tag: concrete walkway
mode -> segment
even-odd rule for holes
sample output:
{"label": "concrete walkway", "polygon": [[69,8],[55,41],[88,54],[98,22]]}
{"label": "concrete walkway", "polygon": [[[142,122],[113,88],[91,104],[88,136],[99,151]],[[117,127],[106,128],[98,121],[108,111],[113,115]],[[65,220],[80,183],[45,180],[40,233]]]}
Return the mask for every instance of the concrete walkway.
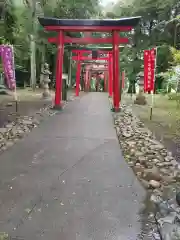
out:
{"label": "concrete walkway", "polygon": [[102,93],[89,93],[67,105],[63,112],[50,118],[42,124],[39,128],[35,129],[24,139],[5,152],[0,157],[0,232],[7,232],[12,239],[21,240],[102,240],[106,239],[113,240],[136,240],[141,231],[141,223],[139,218],[139,214],[144,196],[144,192],[131,170],[124,161],[116,136],[113,126],[112,118],[108,101],[107,95]]}

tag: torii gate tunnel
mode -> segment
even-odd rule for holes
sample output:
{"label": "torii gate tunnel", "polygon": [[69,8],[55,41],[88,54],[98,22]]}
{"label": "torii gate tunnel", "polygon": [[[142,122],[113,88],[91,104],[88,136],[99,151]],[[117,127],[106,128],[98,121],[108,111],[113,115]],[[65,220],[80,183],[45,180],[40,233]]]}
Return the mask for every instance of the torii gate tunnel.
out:
{"label": "torii gate tunnel", "polygon": [[[112,63],[111,65],[112,59],[112,51],[98,50],[94,50],[79,49],[75,49],[71,51],[76,54],[76,56],[72,56],[72,60],[73,60],[77,61],[77,65],[76,80],[76,96],[79,96],[79,87],[80,81],[81,65],[81,61],[90,60],[90,61],[94,59],[94,60],[98,61],[103,61],[107,63],[108,63],[109,67],[110,67],[109,72],[109,87],[110,85],[109,91],[109,95],[111,98],[112,94]],[[92,56],[83,56],[83,54],[87,54],[89,55],[91,54]],[[93,57],[93,51],[96,55],[97,56]],[[102,55],[107,55],[106,57]]]}
{"label": "torii gate tunnel", "polygon": [[[54,108],[61,108],[62,88],[63,59],[64,51],[64,43],[89,44],[102,44],[108,43],[113,45],[113,52],[112,56],[113,60],[113,107],[115,112],[119,111],[119,100],[120,102],[119,93],[119,44],[128,43],[128,38],[123,38],[119,36],[119,32],[125,32],[130,31],[138,24],[141,17],[130,17],[132,18],[112,19],[106,19],[102,20],[96,19],[67,19],[45,18],[39,18],[40,24],[44,27],[46,31],[53,31],[58,32],[58,36],[51,41],[58,45],[57,55],[56,70],[56,83],[55,104]],[[90,37],[76,38],[72,38],[66,35],[65,32],[108,32],[112,33],[112,37],[96,38]]]}
{"label": "torii gate tunnel", "polygon": [[[108,68],[107,64],[98,63],[96,62],[97,63],[91,62],[92,63],[88,62],[83,62],[82,64],[83,66],[82,71],[83,69],[84,79],[84,87],[85,91],[89,91],[90,86],[91,76],[93,76],[94,73],[95,75],[100,72],[104,72],[104,90],[107,91],[108,73]],[[77,84],[77,81],[76,82]]]}
{"label": "torii gate tunnel", "polygon": [[[95,75],[97,76],[96,74],[98,74],[98,78],[97,80],[96,78],[97,83],[96,81],[97,86],[100,86],[100,84],[99,80],[101,79],[102,75],[104,75],[103,78],[104,78],[103,91],[107,91],[107,85],[109,88],[108,83],[108,66],[106,65],[101,64],[101,65],[91,64],[93,65],[89,65],[89,69],[88,70],[93,77],[94,73],[96,73]],[[86,84],[88,88],[90,85],[91,78],[87,79],[86,80]],[[101,71],[101,74],[98,73],[100,73]],[[103,73],[105,74],[102,74]]]}

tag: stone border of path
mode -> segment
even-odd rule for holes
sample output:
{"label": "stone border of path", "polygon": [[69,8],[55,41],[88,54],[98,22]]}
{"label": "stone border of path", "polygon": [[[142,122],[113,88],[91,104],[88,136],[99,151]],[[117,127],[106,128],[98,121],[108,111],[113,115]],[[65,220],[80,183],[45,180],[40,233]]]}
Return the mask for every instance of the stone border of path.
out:
{"label": "stone border of path", "polygon": [[[53,109],[51,103],[50,105],[41,109],[37,112],[36,112],[31,116],[21,116],[17,117],[16,121],[9,123],[2,128],[0,128],[0,154],[7,149],[15,144],[17,141],[21,139],[29,133],[33,129],[37,127],[41,122],[45,120],[49,117],[54,115],[58,113],[59,111]],[[69,101],[73,101],[75,98],[72,96],[70,96],[67,102],[64,102],[63,106],[63,110],[68,102]]]}
{"label": "stone border of path", "polygon": [[[177,199],[176,194],[180,188],[180,165],[160,142],[156,140],[155,136],[152,133],[134,114],[130,106],[122,105],[120,113],[113,113],[114,124],[119,142],[123,152],[124,157],[128,165],[130,166],[137,177],[150,194],[150,200],[153,204],[153,212],[149,212],[149,217],[153,215],[159,230],[159,235],[156,231],[153,236],[155,240],[180,240],[180,208],[178,204],[180,204],[180,199]],[[112,99],[110,99],[110,104],[112,107]]]}

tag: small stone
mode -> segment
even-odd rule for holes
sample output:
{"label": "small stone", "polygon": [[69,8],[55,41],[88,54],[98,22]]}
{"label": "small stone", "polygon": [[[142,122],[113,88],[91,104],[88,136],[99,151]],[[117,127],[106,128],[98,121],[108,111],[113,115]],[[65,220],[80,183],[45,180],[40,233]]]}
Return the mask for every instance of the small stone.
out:
{"label": "small stone", "polygon": [[157,163],[156,165],[159,167],[164,167],[164,163]]}
{"label": "small stone", "polygon": [[123,131],[122,134],[122,136],[128,138],[132,136],[133,134],[133,133],[129,131],[130,132],[126,131]]}
{"label": "small stone", "polygon": [[136,157],[140,157],[143,156],[143,153],[139,151],[136,151],[135,154]]}
{"label": "small stone", "polygon": [[153,161],[156,165],[159,161],[158,159],[152,159],[152,163]]}
{"label": "small stone", "polygon": [[145,156],[139,156],[138,159],[140,163],[143,163],[147,160]]}
{"label": "small stone", "polygon": [[165,152],[161,152],[162,157],[163,156],[167,156],[167,153]]}
{"label": "small stone", "polygon": [[7,124],[6,127],[6,132],[8,128],[9,129],[13,128],[14,125],[11,123],[9,124]]}
{"label": "small stone", "polygon": [[172,159],[173,158],[168,156],[163,159],[167,162],[170,162]]}
{"label": "small stone", "polygon": [[177,181],[171,176],[162,176],[162,180],[169,184],[169,183],[173,183]]}
{"label": "small stone", "polygon": [[176,201],[179,206],[180,206],[180,193],[179,191],[176,195]]}
{"label": "small stone", "polygon": [[169,173],[169,169],[164,168],[160,168],[159,170],[161,174],[162,173],[164,175],[168,175]]}
{"label": "small stone", "polygon": [[32,125],[34,123],[30,120],[23,120],[23,124],[30,125]]}
{"label": "small stone", "polygon": [[138,172],[136,173],[137,177],[141,178],[142,172]]}
{"label": "small stone", "polygon": [[133,149],[130,149],[130,153],[132,156],[135,152],[135,149],[131,148]]}
{"label": "small stone", "polygon": [[133,166],[133,169],[136,174],[139,173],[141,176],[144,171],[144,169],[140,164],[138,165]]}
{"label": "small stone", "polygon": [[161,185],[160,182],[154,180],[150,180],[149,182],[149,186],[153,188],[160,188]]}
{"label": "small stone", "polygon": [[155,167],[154,167],[150,169],[145,169],[144,171],[143,178],[148,181],[153,180],[160,181],[161,180],[161,176],[159,170]]}

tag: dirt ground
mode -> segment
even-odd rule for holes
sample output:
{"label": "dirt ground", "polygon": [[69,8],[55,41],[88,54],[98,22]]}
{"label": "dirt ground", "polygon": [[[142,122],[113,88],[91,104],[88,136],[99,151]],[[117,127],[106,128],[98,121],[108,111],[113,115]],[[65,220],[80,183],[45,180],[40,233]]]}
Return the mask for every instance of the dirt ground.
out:
{"label": "dirt ground", "polygon": [[168,150],[172,152],[174,157],[180,162],[180,108],[177,107],[176,101],[172,100],[168,100],[168,96],[164,96],[159,94],[158,95],[154,95],[154,99],[153,110],[152,120],[150,120],[150,111],[152,99],[151,95],[146,95],[146,97],[148,104],[144,106],[142,106],[134,104],[134,101],[136,96],[135,95],[131,96],[126,94],[123,94],[122,98],[122,102],[132,105],[132,108],[136,116],[138,116],[145,124],[165,146]]}
{"label": "dirt ground", "polygon": [[[42,92],[43,91],[38,89],[34,92],[30,89],[26,88],[28,89],[17,90],[18,102],[18,115],[25,116],[30,116],[32,115],[41,108],[45,107],[51,104],[53,100],[44,100],[41,98]],[[0,95],[0,127],[4,126],[5,125],[9,122],[11,122],[15,120],[17,115],[16,112],[16,103],[15,103],[13,95]],[[53,91],[52,93],[52,97],[54,95]]]}

